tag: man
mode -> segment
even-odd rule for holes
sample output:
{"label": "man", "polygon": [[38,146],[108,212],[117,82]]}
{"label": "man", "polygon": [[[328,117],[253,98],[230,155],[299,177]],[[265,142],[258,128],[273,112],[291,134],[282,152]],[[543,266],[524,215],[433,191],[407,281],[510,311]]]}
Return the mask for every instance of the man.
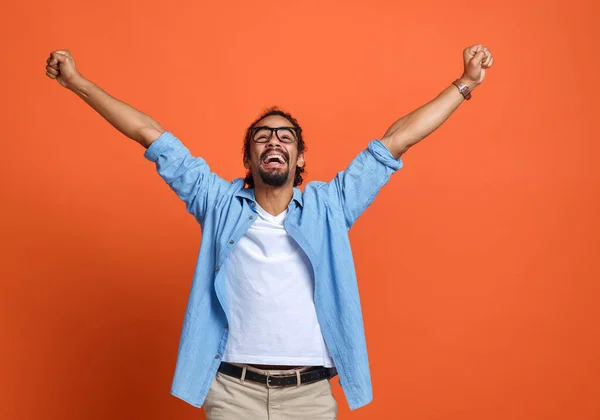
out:
{"label": "man", "polygon": [[277,109],[269,110],[250,125],[246,134],[243,159],[247,178],[228,182],[212,173],[203,158],[194,158],[178,139],[151,118],[109,95],[79,74],[71,54],[65,50],[53,51],[47,61],[46,75],[77,94],[122,133],[147,148],[145,157],[156,164],[158,173],[186,204],[187,209],[202,226],[202,241],[183,327],[172,391],[174,395],[195,406],[203,406],[208,419],[335,419],[338,410],[328,381],[338,373],[349,407],[355,409],[369,403],[372,398],[370,374],[355,272],[347,232],[393,173],[402,166],[401,156],[411,147],[439,127],[484,79],[486,70],[494,63],[491,53],[481,44],[463,50],[464,73],[433,100],[395,122],[380,140],[375,140],[330,182],[310,182],[303,192],[299,190],[305,163],[303,134],[299,124],[291,115]]}

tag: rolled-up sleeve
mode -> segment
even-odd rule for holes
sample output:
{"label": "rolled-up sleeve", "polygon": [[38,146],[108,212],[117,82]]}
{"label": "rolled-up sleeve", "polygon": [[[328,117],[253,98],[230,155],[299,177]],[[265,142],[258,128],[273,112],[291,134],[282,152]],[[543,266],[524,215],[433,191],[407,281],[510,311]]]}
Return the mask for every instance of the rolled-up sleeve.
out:
{"label": "rolled-up sleeve", "polygon": [[191,213],[201,224],[208,207],[221,190],[227,187],[231,184],[210,171],[209,166],[203,158],[193,157],[188,149],[170,132],[165,132],[147,148],[144,154],[145,158],[155,163],[158,173],[175,193],[185,202],[187,211]]}
{"label": "rolled-up sleeve", "polygon": [[339,172],[333,180],[325,185],[328,196],[343,213],[347,229],[351,228],[354,223],[362,213],[372,202],[379,191],[389,180],[391,175],[403,166],[402,160],[394,158],[385,145],[380,140],[373,140],[368,145],[350,164],[344,171]]}

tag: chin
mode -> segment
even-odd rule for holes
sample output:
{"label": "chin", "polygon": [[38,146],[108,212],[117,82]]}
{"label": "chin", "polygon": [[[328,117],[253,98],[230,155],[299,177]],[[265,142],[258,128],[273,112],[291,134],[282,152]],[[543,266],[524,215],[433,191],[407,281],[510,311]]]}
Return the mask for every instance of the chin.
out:
{"label": "chin", "polygon": [[275,187],[282,187],[289,183],[289,171],[285,170],[280,171],[278,170],[268,171],[259,170],[259,175],[263,183],[270,186]]}

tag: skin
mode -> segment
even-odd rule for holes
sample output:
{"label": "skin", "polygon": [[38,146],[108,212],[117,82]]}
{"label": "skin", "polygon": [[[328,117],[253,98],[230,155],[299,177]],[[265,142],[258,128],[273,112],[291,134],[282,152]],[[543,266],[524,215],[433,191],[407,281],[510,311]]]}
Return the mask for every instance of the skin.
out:
{"label": "skin", "polygon": [[[277,215],[284,211],[291,200],[293,193],[293,186],[296,167],[304,167],[304,155],[298,153],[298,143],[284,143],[280,141],[274,133],[269,142],[264,144],[253,142],[250,143],[250,159],[244,159],[244,167],[250,170],[253,176],[255,184],[255,196],[259,204],[264,210],[273,215]],[[264,183],[259,173],[259,167],[264,171],[285,173],[287,171],[287,181],[282,187],[274,187]],[[281,151],[290,158],[285,165],[265,165],[260,158],[265,152]],[[293,124],[285,118],[280,116],[269,116],[259,121],[255,126],[265,126],[274,128],[281,127],[289,127]]]}
{"label": "skin", "polygon": [[[400,158],[407,150],[425,138],[445,122],[464,100],[463,96],[459,92],[456,86],[450,85],[434,99],[398,120],[389,127],[381,140],[396,159]],[[492,66],[494,59],[488,48],[482,45],[475,45],[464,49],[463,54],[463,61],[464,71],[459,80],[470,88],[471,93],[482,83],[486,75],[486,70]]]}
{"label": "skin", "polygon": [[[123,134],[147,148],[165,131],[154,119],[123,102],[111,96],[96,85],[82,76],[76,68],[74,59],[68,50],[54,50],[46,61],[46,74],[49,78],[54,79],[62,86],[74,92]],[[244,166],[252,172],[255,184],[255,197],[260,206],[270,214],[277,215],[286,209],[293,196],[293,184],[296,167],[304,166],[304,156],[298,153],[297,142],[290,144],[280,142],[274,134],[268,143],[260,144],[252,142],[250,148],[250,158],[244,160]],[[384,134],[381,140],[395,158],[399,158],[410,148],[425,138],[445,122],[464,100],[456,87],[451,84],[434,99],[393,123]],[[459,79],[473,91],[483,82],[488,68],[492,66],[494,60],[489,50],[484,45],[475,45],[464,49],[463,54],[464,72]],[[287,181],[281,187],[274,187],[263,182],[259,172],[260,169],[269,172],[288,172]],[[284,151],[289,158],[285,165],[265,165],[260,159],[265,150],[274,151]],[[277,116],[269,116],[258,122],[256,126],[280,127],[293,125],[287,119]],[[264,368],[290,368],[282,366],[264,366]]]}
{"label": "skin", "polygon": [[[46,62],[46,74],[49,78],[54,79],[62,86],[74,92],[123,134],[147,148],[165,131],[154,119],[123,102],[111,96],[96,85],[82,76],[76,68],[74,59],[68,50],[57,50],[52,52]],[[251,143],[250,159],[244,161],[244,166],[252,172],[255,182],[255,196],[261,207],[271,214],[276,215],[285,210],[293,195],[293,180],[296,166],[304,166],[304,156],[298,154],[297,143],[289,144],[281,143],[274,134],[269,143],[263,144]],[[464,100],[456,87],[451,84],[434,99],[394,122],[380,139],[395,158],[399,158],[410,148],[422,140],[442,125]],[[460,80],[473,91],[483,82],[488,68],[492,66],[494,60],[490,51],[481,44],[467,47],[463,52],[464,70]],[[285,163],[288,168],[275,166],[267,167],[260,162],[260,157],[267,147],[273,150],[285,150],[289,155],[289,160]],[[280,171],[289,169],[287,182],[279,187],[268,186],[263,182],[258,171],[261,167],[266,171]],[[291,126],[287,119],[277,116],[270,116],[256,124],[272,127]]]}

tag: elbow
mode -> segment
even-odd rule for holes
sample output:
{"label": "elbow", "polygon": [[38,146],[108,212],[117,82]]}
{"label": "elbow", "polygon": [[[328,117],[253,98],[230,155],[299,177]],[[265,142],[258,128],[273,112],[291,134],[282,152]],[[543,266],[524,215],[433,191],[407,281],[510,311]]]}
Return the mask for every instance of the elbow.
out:
{"label": "elbow", "polygon": [[390,152],[395,159],[399,159],[412,145],[416,144],[420,140],[415,140],[403,135],[398,134],[394,134],[381,140],[383,144],[387,147]]}
{"label": "elbow", "polygon": [[165,132],[157,123],[156,125],[147,125],[140,128],[137,132],[134,140],[141,144],[146,149]]}

